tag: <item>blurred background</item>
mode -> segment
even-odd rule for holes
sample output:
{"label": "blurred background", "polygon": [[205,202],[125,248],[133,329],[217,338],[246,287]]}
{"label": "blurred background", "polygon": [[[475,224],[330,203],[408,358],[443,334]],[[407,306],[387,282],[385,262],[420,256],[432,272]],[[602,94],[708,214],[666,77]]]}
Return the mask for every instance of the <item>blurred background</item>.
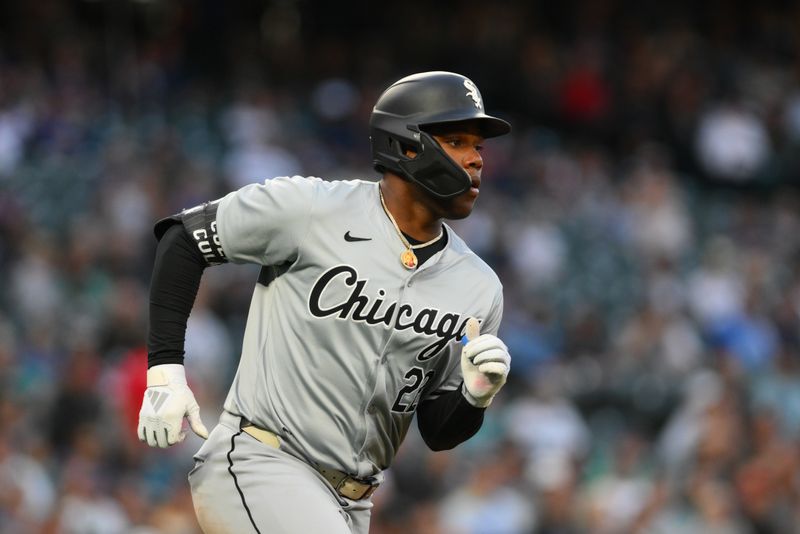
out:
{"label": "blurred background", "polygon": [[[486,144],[483,192],[474,215],[454,225],[470,246],[490,263],[504,281],[506,305],[501,335],[513,353],[512,375],[478,435],[452,452],[430,453],[413,429],[375,499],[371,532],[492,534],[655,533],[800,533],[800,48],[800,4],[793,2],[611,0],[403,2],[116,0],[0,1],[0,406],[0,533],[197,533],[186,477],[199,437],[167,450],[150,450],[134,436],[145,376],[148,287],[155,247],[152,225],[158,219],[250,183],[285,174],[378,179],[370,164],[367,119],[378,92],[394,80],[418,70],[453,70],[471,77],[481,89],[489,111],[513,122],[513,134]],[[188,373],[208,426],[215,424],[235,366],[256,268],[228,265],[207,270],[187,333]]]}

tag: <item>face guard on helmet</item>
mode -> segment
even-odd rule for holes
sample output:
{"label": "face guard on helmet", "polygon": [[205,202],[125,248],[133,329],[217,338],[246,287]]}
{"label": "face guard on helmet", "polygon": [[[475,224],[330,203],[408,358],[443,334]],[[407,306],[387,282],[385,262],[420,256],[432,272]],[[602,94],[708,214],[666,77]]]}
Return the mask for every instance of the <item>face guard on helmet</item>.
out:
{"label": "face guard on helmet", "polygon": [[[465,122],[477,124],[484,139],[507,134],[512,127],[505,121],[485,114],[481,95],[474,83],[463,75],[447,72],[437,71],[415,74],[404,78],[394,83],[381,94],[374,107],[370,120],[370,136],[374,167],[380,172],[390,171],[418,184],[435,197],[448,198],[458,195],[470,189],[470,178],[467,172],[451,159],[426,129],[431,127]],[[410,147],[417,155],[411,159],[405,154]]]}

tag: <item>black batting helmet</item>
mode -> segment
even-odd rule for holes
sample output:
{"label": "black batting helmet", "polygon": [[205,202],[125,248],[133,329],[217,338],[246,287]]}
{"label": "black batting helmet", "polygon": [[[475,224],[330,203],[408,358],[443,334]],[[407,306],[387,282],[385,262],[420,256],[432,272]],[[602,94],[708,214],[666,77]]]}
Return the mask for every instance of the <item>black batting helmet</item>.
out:
{"label": "black batting helmet", "polygon": [[[370,137],[374,167],[380,172],[391,171],[418,184],[436,197],[447,198],[461,194],[470,188],[470,177],[461,167],[451,160],[426,129],[434,126],[467,121],[477,123],[484,138],[500,136],[509,132],[511,127],[506,121],[485,114],[482,97],[477,87],[470,79],[455,73],[439,71],[414,74],[401,79],[387,88],[378,99],[373,109],[370,120]],[[407,148],[413,149],[417,155],[410,159],[405,153]]]}

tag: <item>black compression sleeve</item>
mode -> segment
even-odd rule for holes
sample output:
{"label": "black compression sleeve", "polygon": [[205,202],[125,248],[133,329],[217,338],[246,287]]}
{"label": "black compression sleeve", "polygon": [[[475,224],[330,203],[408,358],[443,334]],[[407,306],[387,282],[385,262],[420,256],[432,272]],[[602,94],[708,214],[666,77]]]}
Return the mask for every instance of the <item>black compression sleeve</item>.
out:
{"label": "black compression sleeve", "polygon": [[183,363],[184,345],[187,321],[196,297],[205,264],[204,258],[185,230],[183,224],[175,224],[166,231],[158,244],[150,288],[148,346],[148,368],[158,364]]}
{"label": "black compression sleeve", "polygon": [[426,401],[420,404],[417,410],[418,426],[421,436],[430,449],[437,451],[451,449],[474,435],[480,428],[483,422],[485,409],[472,406],[463,396],[460,388],[454,391],[445,393],[434,399]]}

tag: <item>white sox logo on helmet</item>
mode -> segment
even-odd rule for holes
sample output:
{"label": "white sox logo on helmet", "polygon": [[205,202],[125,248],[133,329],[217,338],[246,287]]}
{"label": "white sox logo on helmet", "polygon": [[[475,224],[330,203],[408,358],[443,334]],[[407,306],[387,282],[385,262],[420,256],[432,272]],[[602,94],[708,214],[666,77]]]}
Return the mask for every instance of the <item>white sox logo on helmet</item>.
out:
{"label": "white sox logo on helmet", "polygon": [[[316,281],[309,294],[308,304],[310,313],[317,318],[332,316],[343,319],[375,325],[381,324],[399,330],[411,329],[418,334],[437,337],[436,341],[424,348],[416,357],[417,361],[425,361],[433,357],[453,340],[461,340],[465,333],[466,323],[469,318],[453,312],[442,312],[437,309],[427,307],[417,311],[409,304],[388,303],[385,308],[384,289],[379,289],[377,298],[372,298],[362,292],[368,280],[359,278],[358,273],[355,268],[349,265],[339,265],[324,272]],[[345,300],[323,308],[321,301],[326,290],[339,277],[346,288],[351,288],[348,296]]]}
{"label": "white sox logo on helmet", "polygon": [[475,107],[481,110],[483,109],[483,105],[481,97],[475,84],[470,80],[466,78],[463,82],[464,86],[468,89],[466,96],[469,96],[475,102]]}

